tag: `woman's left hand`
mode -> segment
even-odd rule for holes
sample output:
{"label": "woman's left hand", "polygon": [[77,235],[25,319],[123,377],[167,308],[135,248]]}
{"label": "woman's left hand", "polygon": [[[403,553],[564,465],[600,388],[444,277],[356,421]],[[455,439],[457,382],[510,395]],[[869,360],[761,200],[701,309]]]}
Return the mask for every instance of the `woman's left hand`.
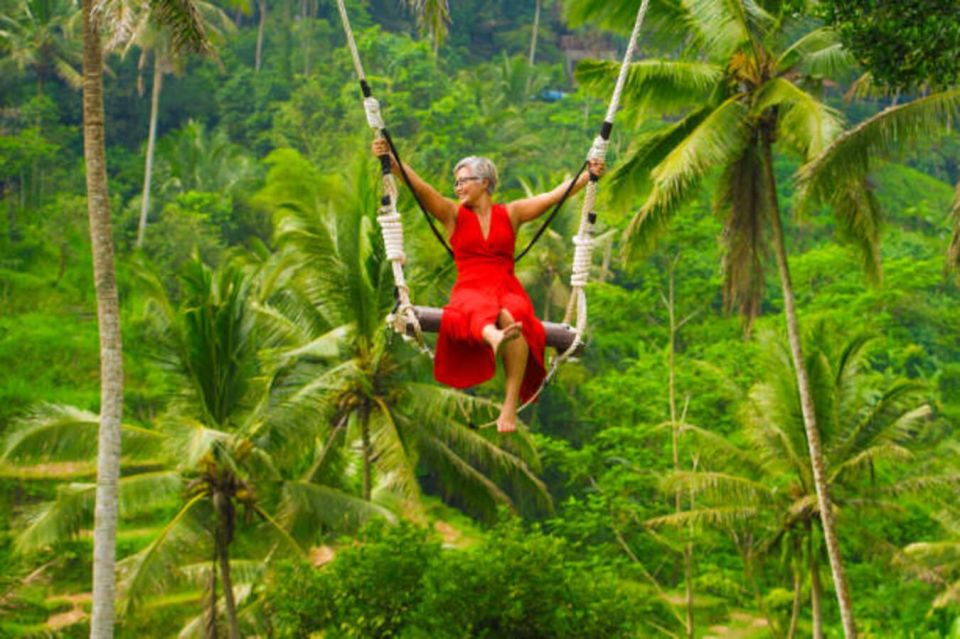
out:
{"label": "woman's left hand", "polygon": [[588,166],[588,172],[598,177],[602,177],[605,172],[605,160],[597,158],[589,160]]}

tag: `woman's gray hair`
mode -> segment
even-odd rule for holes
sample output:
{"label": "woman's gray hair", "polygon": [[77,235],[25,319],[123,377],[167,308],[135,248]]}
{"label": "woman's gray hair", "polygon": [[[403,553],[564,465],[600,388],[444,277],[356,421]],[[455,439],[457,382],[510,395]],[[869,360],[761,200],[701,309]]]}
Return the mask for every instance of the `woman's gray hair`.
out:
{"label": "woman's gray hair", "polygon": [[488,180],[488,193],[492,194],[497,186],[498,180],[498,175],[496,167],[492,161],[484,157],[474,156],[470,156],[460,160],[456,165],[453,172],[455,177],[460,168],[468,168],[472,173],[474,177],[482,178]]}

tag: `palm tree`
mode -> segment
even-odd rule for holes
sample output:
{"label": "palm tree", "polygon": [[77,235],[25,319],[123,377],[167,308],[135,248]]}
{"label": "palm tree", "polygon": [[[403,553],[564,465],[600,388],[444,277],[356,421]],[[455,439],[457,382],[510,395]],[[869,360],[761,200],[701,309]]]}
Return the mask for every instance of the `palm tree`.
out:
{"label": "palm tree", "polygon": [[[738,446],[710,432],[687,425],[683,429],[697,439],[716,470],[674,473],[667,485],[695,491],[700,496],[701,508],[659,518],[652,523],[680,525],[705,522],[754,535],[748,558],[784,558],[793,575],[794,602],[787,632],[790,638],[796,633],[804,571],[809,578],[813,637],[822,637],[822,613],[819,568],[820,542],[823,520],[818,506],[797,387],[788,347],[780,339],[769,333],[762,335],[763,353],[760,369],[760,382],[750,390]],[[836,509],[854,527],[860,518],[853,512],[886,511],[896,507],[888,499],[903,492],[944,485],[945,481],[937,478],[893,477],[876,470],[918,459],[912,449],[931,413],[924,385],[904,380],[886,381],[869,369],[867,357],[870,338],[860,334],[837,346],[827,337],[836,333],[820,325],[807,337],[807,362],[829,474],[827,478]]]}
{"label": "palm tree", "polygon": [[420,465],[441,490],[467,505],[492,515],[498,504],[517,505],[507,490],[542,506],[550,504],[545,485],[534,475],[539,463],[526,434],[505,442],[489,429],[473,430],[469,424],[491,418],[495,407],[492,402],[421,381],[430,361],[387,331],[384,319],[393,306],[393,281],[373,217],[379,201],[366,168],[333,178],[322,176],[295,151],[277,151],[267,160],[272,166],[263,191],[255,198],[259,205],[274,213],[280,251],[260,294],[263,301],[261,312],[273,330],[270,336],[284,385],[297,389],[291,396],[290,410],[306,412],[333,426],[331,451],[317,475],[354,467],[360,495],[373,501],[402,499],[402,509],[416,517],[420,511],[420,483],[416,470]]}
{"label": "palm tree", "polygon": [[402,0],[405,5],[413,12],[416,17],[421,33],[430,34],[435,53],[448,34],[450,18],[450,12],[448,0]]}
{"label": "palm tree", "polygon": [[178,70],[184,65],[186,54],[214,55],[210,36],[216,37],[233,28],[233,23],[222,9],[204,0],[193,0],[178,9],[181,22],[168,25],[164,5],[145,4],[128,8],[123,16],[123,21],[114,28],[109,47],[121,47],[124,55],[135,45],[141,49],[139,69],[145,68],[150,54],[153,53],[153,76],[151,88],[151,106],[145,164],[144,181],[136,246],[142,247],[150,201],[154,155],[160,98],[164,75]]}
{"label": "palm tree", "polygon": [[960,537],[960,516],[954,503],[948,503],[934,516],[948,536],[941,541],[917,542],[908,545],[904,550],[904,555],[911,562],[913,570],[919,573],[920,578],[936,583],[943,590],[932,603],[932,608],[936,609],[960,603]]}
{"label": "palm tree", "polygon": [[[272,375],[258,361],[259,342],[249,295],[253,280],[244,268],[229,262],[217,274],[195,260],[185,271],[180,308],[172,307],[157,277],[146,275],[142,284],[151,297],[150,316],[155,319],[162,360],[182,382],[181,390],[157,421],[156,429],[124,426],[125,472],[119,483],[120,510],[125,517],[143,513],[171,515],[143,550],[121,561],[125,615],[130,619],[145,595],[187,580],[201,580],[208,586],[207,629],[215,633],[218,608],[223,608],[231,637],[240,637],[237,591],[234,581],[231,545],[241,533],[256,535],[263,553],[249,559],[264,563],[278,557],[302,554],[300,542],[313,543],[319,526],[341,528],[370,517],[393,517],[385,510],[294,471],[314,465],[320,447],[302,445],[321,436],[308,422],[291,423],[291,414],[278,408],[283,399],[273,396]],[[14,430],[6,442],[2,458],[22,464],[83,459],[91,451],[96,416],[64,407],[43,411]],[[79,532],[86,525],[93,485],[72,482],[61,487],[54,501],[41,505],[31,515],[16,542],[21,553],[52,544]],[[218,605],[217,580],[222,583],[222,604]],[[283,437],[283,432],[301,432],[297,439]]]}
{"label": "palm tree", "polygon": [[[884,158],[895,157],[915,143],[949,133],[960,114],[960,88],[952,88],[887,108],[840,135],[800,170],[800,206],[805,209],[812,209],[821,204],[842,208],[848,205],[848,193],[867,178],[876,164]],[[947,268],[953,270],[960,267],[960,184],[959,182],[950,215],[953,230],[952,239],[947,251]]]}
{"label": "palm tree", "polygon": [[93,600],[91,635],[92,639],[110,639],[113,635],[115,612],[115,575],[117,508],[117,487],[121,446],[120,430],[123,402],[123,375],[119,307],[114,261],[107,181],[102,78],[103,56],[98,23],[93,12],[93,0],[82,0],[83,49],[83,123],[88,215],[89,215],[100,342],[101,392],[97,462],[96,513],[94,525]]}
{"label": "palm tree", "polygon": [[[769,233],[780,278],[786,324],[797,381],[826,542],[846,637],[855,637],[856,629],[833,519],[813,396],[804,362],[773,163],[773,147],[776,142],[806,160],[816,156],[841,131],[840,117],[812,93],[821,74],[834,72],[851,62],[832,32],[824,28],[815,29],[790,42],[787,38],[798,26],[785,4],[709,0],[671,8],[670,15],[682,12],[674,21],[687,26],[690,48],[703,56],[695,59],[649,59],[633,64],[623,102],[640,108],[685,114],[661,129],[636,140],[611,181],[621,198],[643,193],[646,199],[625,232],[626,245],[651,245],[654,238],[665,231],[680,206],[697,193],[703,178],[715,168],[721,173],[713,204],[724,220],[726,296],[728,307],[737,307],[749,321],[758,313],[763,286],[765,235]],[[868,265],[876,268],[877,212],[871,199],[858,190],[836,214],[862,245]],[[580,70],[580,79],[608,87],[617,69],[612,63],[593,63]]]}
{"label": "palm tree", "polygon": [[44,86],[51,74],[58,76],[72,88],[81,89],[82,77],[76,68],[81,61],[81,53],[77,46],[78,42],[74,36],[77,22],[80,17],[79,8],[75,0],[26,0],[16,4],[16,10],[9,13],[0,14],[0,42],[5,46],[7,55],[3,61],[3,66],[13,65],[20,71],[32,66],[36,74],[38,95],[44,95]]}
{"label": "palm tree", "polygon": [[174,194],[192,191],[219,193],[235,198],[249,188],[254,181],[257,169],[255,160],[241,147],[231,142],[225,130],[219,128],[209,132],[203,123],[190,120],[180,129],[164,137],[157,146],[157,168],[160,194]]}

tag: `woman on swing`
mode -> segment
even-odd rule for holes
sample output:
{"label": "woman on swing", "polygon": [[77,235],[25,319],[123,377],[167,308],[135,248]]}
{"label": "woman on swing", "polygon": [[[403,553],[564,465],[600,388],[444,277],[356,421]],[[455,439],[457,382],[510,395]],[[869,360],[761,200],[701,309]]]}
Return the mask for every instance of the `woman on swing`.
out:
{"label": "woman on swing", "polygon": [[[539,217],[560,200],[570,184],[566,181],[549,192],[503,204],[493,203],[492,195],[498,182],[497,170],[490,160],[480,157],[468,157],[458,162],[454,170],[456,200],[445,197],[416,174],[406,163],[403,167],[414,190],[428,212],[442,223],[454,254],[457,276],[448,305],[444,307],[435,356],[434,373],[437,381],[460,389],[484,382],[494,376],[497,354],[503,360],[505,372],[505,396],[497,423],[498,432],[516,431],[518,406],[536,393],[545,375],[544,361],[545,335],[542,324],[535,315],[531,301],[514,274],[515,237],[520,226]],[[373,143],[373,153],[379,157],[390,153],[387,141],[380,139]],[[591,160],[588,172],[601,176],[605,169],[603,161]],[[584,188],[590,173],[584,172],[572,188],[571,195]],[[394,174],[401,173],[396,159],[390,154]]]}

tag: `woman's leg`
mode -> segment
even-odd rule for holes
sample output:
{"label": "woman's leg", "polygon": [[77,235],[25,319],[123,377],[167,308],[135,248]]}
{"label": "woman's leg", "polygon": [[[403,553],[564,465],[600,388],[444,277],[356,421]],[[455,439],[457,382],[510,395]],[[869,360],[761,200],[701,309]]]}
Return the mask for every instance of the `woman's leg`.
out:
{"label": "woman's leg", "polygon": [[[521,324],[517,322],[508,310],[502,308],[498,317],[498,324],[503,332],[511,331],[513,336],[501,345],[501,356],[504,362],[505,376],[505,396],[500,415],[497,420],[497,427],[499,432],[512,432],[516,430],[519,394],[525,371],[530,348],[520,334]],[[522,337],[517,340],[513,337]],[[515,333],[512,332],[515,326]]]}

